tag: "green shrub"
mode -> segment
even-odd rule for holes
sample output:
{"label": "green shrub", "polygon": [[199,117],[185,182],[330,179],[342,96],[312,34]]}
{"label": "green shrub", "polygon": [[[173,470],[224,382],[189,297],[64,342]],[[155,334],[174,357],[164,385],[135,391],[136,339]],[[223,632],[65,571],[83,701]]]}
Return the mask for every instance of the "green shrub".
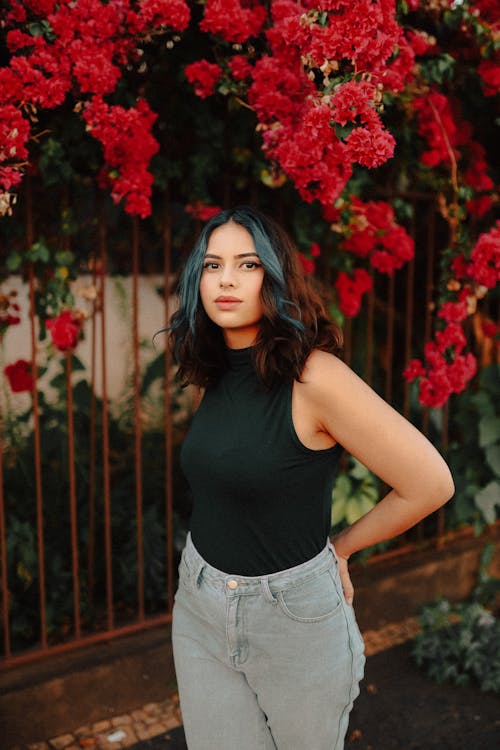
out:
{"label": "green shrub", "polygon": [[415,638],[412,651],[417,664],[423,666],[430,677],[440,683],[449,681],[459,685],[477,684],[482,691],[500,693],[500,620],[482,603],[482,599],[493,601],[495,594],[500,588],[500,579],[493,579],[487,575],[486,570],[493,553],[493,545],[489,545],[484,552],[481,566],[479,582],[469,602],[452,605],[447,599],[442,599],[422,609],[420,619],[422,630]]}

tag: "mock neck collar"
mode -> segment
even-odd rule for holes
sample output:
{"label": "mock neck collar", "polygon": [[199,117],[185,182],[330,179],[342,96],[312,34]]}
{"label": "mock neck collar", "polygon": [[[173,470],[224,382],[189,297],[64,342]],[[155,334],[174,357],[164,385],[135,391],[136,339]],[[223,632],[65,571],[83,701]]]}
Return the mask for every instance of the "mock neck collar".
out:
{"label": "mock neck collar", "polygon": [[233,349],[226,346],[226,355],[231,369],[239,369],[246,366],[252,365],[252,353],[255,347],[251,346],[243,348]]}

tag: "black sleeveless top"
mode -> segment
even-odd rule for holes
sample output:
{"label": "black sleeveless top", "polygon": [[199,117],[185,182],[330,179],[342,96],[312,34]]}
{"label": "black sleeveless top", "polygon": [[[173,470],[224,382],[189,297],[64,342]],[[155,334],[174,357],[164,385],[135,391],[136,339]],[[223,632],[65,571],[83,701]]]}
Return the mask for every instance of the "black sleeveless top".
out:
{"label": "black sleeveless top", "polygon": [[252,576],[264,575],[303,563],[318,554],[324,547],[331,527],[331,494],[337,466],[342,449],[338,444],[331,448],[320,450],[309,449],[300,442],[293,425],[291,401],[293,382],[268,389],[261,384],[251,360],[251,348],[235,350],[227,349],[229,367],[216,385],[207,389],[182,447],[181,464],[193,494],[191,533],[194,545],[205,560],[223,572]]}

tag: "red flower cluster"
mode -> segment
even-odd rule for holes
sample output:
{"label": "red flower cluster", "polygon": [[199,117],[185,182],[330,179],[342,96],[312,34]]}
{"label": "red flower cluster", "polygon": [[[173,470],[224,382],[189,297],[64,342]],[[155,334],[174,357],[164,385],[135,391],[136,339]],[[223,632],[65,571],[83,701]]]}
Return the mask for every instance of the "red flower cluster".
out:
{"label": "red flower cluster", "polygon": [[236,55],[230,59],[228,63],[232,77],[237,81],[242,81],[251,78],[253,71],[253,67],[244,55]]}
{"label": "red flower cluster", "polygon": [[410,362],[403,374],[406,380],[412,381],[420,377],[419,390],[419,400],[425,406],[436,408],[442,407],[448,400],[451,394],[463,391],[469,381],[475,374],[477,367],[476,358],[470,353],[463,354],[463,350],[466,344],[466,339],[462,327],[456,323],[449,323],[445,329],[436,332],[436,340],[427,343],[424,350],[425,365],[419,360],[415,359]]}
{"label": "red flower cluster", "polygon": [[[275,0],[271,5],[271,25],[266,32],[269,52],[261,56],[253,66],[240,54],[228,61],[228,71],[237,82],[249,80],[248,100],[257,114],[265,153],[294,183],[305,201],[319,200],[323,206],[329,206],[340,194],[352,174],[353,164],[358,163],[369,168],[379,166],[394,154],[394,138],[383,126],[377,108],[381,100],[383,86],[400,91],[412,74],[414,54],[396,21],[393,0],[361,0],[355,4],[346,4],[344,0],[330,0],[318,9],[317,1]],[[252,0],[207,0],[200,28],[232,42],[243,42],[260,32],[266,17],[264,7]],[[202,97],[210,95],[223,72],[220,67],[204,59],[186,67],[186,76],[195,86],[195,92]],[[363,76],[348,72],[346,82],[331,89],[328,76],[338,70],[341,63],[349,71],[364,71]],[[325,78],[322,85],[315,80],[321,72]]]}
{"label": "red flower cluster", "polygon": [[[457,278],[464,282],[458,292],[456,301],[449,300],[442,304],[438,312],[438,317],[446,321],[448,325],[444,330],[436,332],[435,340],[427,343],[424,351],[425,367],[420,360],[412,360],[404,372],[404,377],[410,381],[420,377],[419,394],[420,403],[427,406],[440,407],[448,400],[450,394],[461,392],[476,372],[476,360],[471,353],[463,354],[466,341],[461,324],[475,307],[468,304],[470,300],[475,301],[474,287],[493,288],[500,282],[500,221],[490,232],[481,234],[472,250],[469,261],[462,255],[455,257],[451,267]],[[494,324],[485,335],[497,332]]]}
{"label": "red flower cluster", "polygon": [[201,201],[197,201],[194,203],[186,205],[184,210],[194,218],[203,221],[207,221],[214,216],[221,212],[222,209],[218,206],[207,205]]}
{"label": "red flower cluster", "polygon": [[101,186],[110,187],[113,200],[117,203],[124,198],[126,210],[132,214],[137,214],[143,218],[151,213],[150,199],[152,190],[153,176],[148,170],[148,165],[151,158],[158,150],[158,144],[151,132],[152,126],[158,116],[151,111],[146,101],[140,100],[135,108],[124,109],[123,107],[108,105],[100,97],[96,97],[85,106],[83,115],[87,123],[87,129],[102,143],[106,165],[101,172]]}
{"label": "red flower cluster", "polygon": [[470,289],[466,287],[460,291],[458,302],[448,301],[442,304],[438,312],[438,317],[449,323],[460,323],[468,317],[469,313],[467,302],[468,297],[471,293]]}
{"label": "red flower cluster", "polygon": [[316,269],[316,267],[314,259],[307,256],[300,252],[298,254],[298,258],[303,271],[305,275],[310,275],[314,273]]}
{"label": "red flower cluster", "polygon": [[418,132],[426,142],[429,148],[421,154],[420,158],[423,164],[430,167],[434,167],[442,163],[450,164],[450,147],[457,158],[460,155],[456,147],[466,144],[471,139],[472,129],[470,124],[460,119],[458,114],[453,113],[450,102],[445,95],[437,91],[433,91],[423,96],[413,99],[413,106],[417,116]]}
{"label": "red flower cluster", "polygon": [[242,3],[238,0],[206,0],[204,17],[200,24],[201,30],[215,34],[229,42],[238,43],[244,43],[251,37],[259,34],[266,19],[267,12],[263,6],[247,7],[249,3]]}
{"label": "red flower cluster", "polygon": [[[52,0],[31,0],[21,3],[13,0],[3,22],[11,28],[7,35],[7,44],[11,56],[8,64],[0,69],[0,88],[3,94],[0,109],[0,129],[6,128],[7,141],[0,135],[0,142],[7,144],[10,152],[15,145],[17,160],[27,157],[26,146],[29,135],[29,122],[18,112],[21,107],[33,111],[39,108],[53,108],[61,104],[69,92],[90,97],[85,113],[103,108],[102,96],[114,92],[124,65],[137,59],[137,35],[149,33],[153,29],[169,27],[180,31],[187,27],[190,15],[186,0],[143,0],[139,3],[129,0],[82,0],[56,3]],[[110,149],[109,136],[103,144],[105,153],[111,151],[115,157],[112,167],[123,172],[113,183],[115,201],[126,197],[126,210],[145,216],[151,212],[148,208],[151,182],[147,169],[153,149],[150,130],[155,118],[145,116],[144,107],[139,103],[137,110],[141,117],[132,109],[130,114],[123,108],[114,108],[115,125],[120,134],[116,140],[123,140],[123,133],[131,128],[130,120],[139,119],[143,130],[144,146],[135,137],[136,153],[129,166],[125,166],[130,150],[120,159],[115,158],[119,146]],[[0,189],[9,190],[21,178],[14,173],[15,169],[2,167],[0,158]],[[32,20],[44,20],[51,31],[50,37],[34,31]],[[92,133],[99,138],[100,127],[95,127]],[[14,138],[18,139],[15,144],[10,142]]]}
{"label": "red flower cluster", "polygon": [[338,294],[339,306],[344,315],[351,317],[356,316],[360,310],[363,294],[372,289],[373,283],[371,277],[364,269],[359,268],[354,270],[353,275],[350,276],[344,272],[339,273],[336,280],[335,285]]}
{"label": "red flower cluster", "polygon": [[81,318],[76,315],[74,311],[70,310],[65,310],[56,317],[46,321],[47,329],[50,331],[52,342],[57,349],[64,352],[75,347],[81,332]]}
{"label": "red flower cluster", "polygon": [[203,59],[186,66],[185,71],[186,78],[194,87],[195,94],[204,99],[214,93],[215,85],[222,75],[222,69],[216,64]]}
{"label": "red flower cluster", "polygon": [[467,266],[467,272],[472,281],[478,285],[493,289],[500,281],[500,221],[498,221],[494,227],[488,233],[484,233],[480,235],[471,253],[470,262]]}
{"label": "red flower cluster", "polygon": [[491,289],[495,287],[500,281],[500,220],[489,232],[481,234],[471,252],[469,262],[463,254],[455,257],[452,263],[452,270],[458,279]]}
{"label": "red flower cluster", "polygon": [[485,96],[496,96],[500,89],[500,56],[497,52],[497,60],[484,60],[478,67],[477,71],[483,82],[483,88]]}
{"label": "red flower cluster", "polygon": [[9,191],[19,183],[21,178],[21,173],[16,165],[26,159],[28,154],[26,146],[29,136],[29,123],[13,105],[7,104],[0,108],[0,190]]}
{"label": "red flower cluster", "polygon": [[33,386],[32,371],[31,372],[32,363],[20,358],[14,363],[9,365],[4,368],[4,372],[9,382],[12,391],[15,392],[32,391]]}
{"label": "red flower cluster", "polygon": [[351,217],[348,227],[348,232],[342,246],[345,250],[363,258],[368,258],[371,266],[380,272],[390,275],[414,257],[414,242],[405,229],[396,223],[393,209],[391,205],[382,201],[370,201],[365,203],[353,196],[350,207]]}

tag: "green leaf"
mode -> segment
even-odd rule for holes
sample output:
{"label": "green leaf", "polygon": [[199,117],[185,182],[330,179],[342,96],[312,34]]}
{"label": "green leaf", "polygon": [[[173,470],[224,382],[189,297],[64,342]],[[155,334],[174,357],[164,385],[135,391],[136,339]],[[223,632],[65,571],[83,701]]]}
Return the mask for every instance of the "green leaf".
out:
{"label": "green leaf", "polygon": [[345,520],[345,516],[346,504],[345,500],[341,498],[335,497],[332,504],[331,515],[331,525],[336,526]]}
{"label": "green leaf", "polygon": [[74,262],[75,258],[74,254],[70,251],[58,251],[55,256],[56,263],[62,266],[70,266]]}
{"label": "green leaf", "polygon": [[21,267],[22,261],[22,257],[20,253],[14,252],[10,253],[6,260],[6,266],[8,271],[13,272],[17,271]]}
{"label": "green leaf", "polygon": [[496,481],[492,481],[475,496],[475,501],[476,505],[483,515],[483,516],[487,523],[491,524],[495,522],[496,516],[495,507],[500,505],[500,483]]}
{"label": "green leaf", "polygon": [[485,452],[486,456],[486,460],[488,465],[492,470],[497,477],[500,477],[500,445],[492,445],[487,448]]}
{"label": "green leaf", "polygon": [[48,262],[50,258],[50,251],[49,249],[42,240],[41,240],[34,243],[28,252],[29,258],[33,261],[40,261],[44,263]]}
{"label": "green leaf", "polygon": [[500,417],[487,415],[482,417],[479,423],[479,443],[482,448],[492,445],[500,439]]}
{"label": "green leaf", "polygon": [[346,519],[349,525],[354,523],[365,514],[364,504],[362,500],[355,496],[349,499],[346,506]]}
{"label": "green leaf", "polygon": [[483,370],[480,377],[480,386],[494,394],[500,395],[500,365],[492,364]]}
{"label": "green leaf", "polygon": [[347,500],[351,496],[352,492],[352,484],[350,480],[346,474],[340,474],[336,482],[333,492],[333,496],[334,500]]}
{"label": "green leaf", "polygon": [[370,474],[369,470],[361,463],[357,459],[353,459],[354,463],[353,468],[349,472],[350,476],[358,480],[362,480],[369,476]]}

